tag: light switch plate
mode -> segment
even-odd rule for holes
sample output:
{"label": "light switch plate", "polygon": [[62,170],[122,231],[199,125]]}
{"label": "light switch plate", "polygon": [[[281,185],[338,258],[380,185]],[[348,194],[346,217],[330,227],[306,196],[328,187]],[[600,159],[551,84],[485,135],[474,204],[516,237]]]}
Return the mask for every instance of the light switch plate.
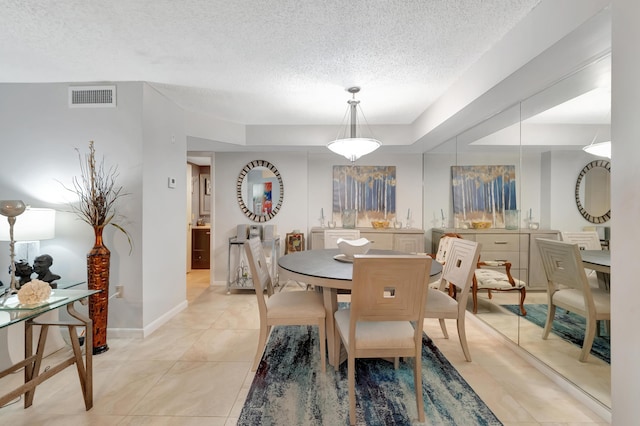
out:
{"label": "light switch plate", "polygon": [[176,188],[176,179],[173,177],[169,177],[168,180],[168,187],[171,188]]}

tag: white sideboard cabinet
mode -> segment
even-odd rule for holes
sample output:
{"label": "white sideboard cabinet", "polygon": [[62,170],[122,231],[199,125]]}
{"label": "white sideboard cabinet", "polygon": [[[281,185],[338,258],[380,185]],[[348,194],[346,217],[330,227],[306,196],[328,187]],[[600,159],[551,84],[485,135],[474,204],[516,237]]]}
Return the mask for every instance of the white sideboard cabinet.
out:
{"label": "white sideboard cabinet", "polygon": [[[401,229],[388,228],[384,229],[364,228],[357,228],[360,232],[360,237],[372,241],[371,248],[376,249],[392,250],[409,253],[416,252],[425,252],[424,230],[420,229],[405,228]],[[311,229],[310,249],[324,249],[324,231],[329,228],[315,227]]]}
{"label": "white sideboard cabinet", "polygon": [[432,228],[432,252],[436,254],[440,238],[446,233],[458,233],[465,239],[476,241],[481,244],[480,260],[505,260],[512,264],[511,272],[513,276],[527,283],[528,288],[542,290],[546,289],[546,279],[539,252],[536,242],[537,238],[559,240],[559,231],[542,229],[538,230],[521,229],[517,230],[495,229],[486,229]]}

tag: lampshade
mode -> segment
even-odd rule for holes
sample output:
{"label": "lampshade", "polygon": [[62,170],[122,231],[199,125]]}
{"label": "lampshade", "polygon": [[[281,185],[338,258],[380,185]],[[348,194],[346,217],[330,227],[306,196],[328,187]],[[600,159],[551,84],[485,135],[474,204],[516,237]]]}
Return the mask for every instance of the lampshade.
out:
{"label": "lampshade", "polygon": [[605,142],[596,143],[592,143],[584,147],[583,146],[583,150],[588,153],[596,156],[605,157],[611,159],[611,144],[610,140]]}
{"label": "lampshade", "polygon": [[[362,156],[371,153],[381,146],[382,144],[379,140],[371,138],[358,137],[357,121],[357,112],[360,101],[355,100],[355,94],[360,91],[360,87],[351,87],[346,90],[352,94],[352,99],[347,102],[349,104],[345,118],[350,112],[349,137],[346,132],[344,138],[338,138],[327,145],[330,150],[348,159],[349,161],[354,162]],[[366,123],[362,110],[360,109],[361,114]]]}
{"label": "lampshade", "polygon": [[[44,208],[35,208],[27,207],[14,224],[14,241],[36,241],[55,238],[55,210]],[[9,223],[5,220],[0,220],[0,241],[10,241],[9,234]]]}

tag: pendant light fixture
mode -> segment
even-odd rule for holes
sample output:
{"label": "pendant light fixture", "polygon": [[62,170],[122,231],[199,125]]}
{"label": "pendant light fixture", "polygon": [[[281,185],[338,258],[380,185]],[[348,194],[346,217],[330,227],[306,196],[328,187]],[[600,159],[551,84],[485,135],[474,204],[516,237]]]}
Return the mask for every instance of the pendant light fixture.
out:
{"label": "pendant light fixture", "polygon": [[[595,136],[589,145],[583,147],[582,149],[589,154],[610,159],[611,159],[611,140],[597,143],[593,143],[598,139],[598,132],[596,132]],[[609,107],[605,122],[611,123],[611,112]],[[610,93],[609,96],[610,99]]]}
{"label": "pendant light fixture", "polygon": [[583,150],[588,153],[593,155],[606,158],[611,159],[611,141],[606,141],[604,142],[596,143],[592,143],[584,147],[583,146]]}
{"label": "pendant light fixture", "polygon": [[[355,94],[360,91],[360,87],[351,87],[346,90],[352,94],[352,99],[348,100],[348,107],[343,122],[346,122],[346,116],[350,114],[350,124],[343,125],[343,138],[338,137],[327,145],[330,150],[348,159],[349,161],[354,162],[362,156],[370,153],[379,148],[382,144],[379,140],[371,138],[357,137],[362,132],[358,132],[358,123],[357,114],[360,101],[355,99]],[[365,123],[369,127],[361,108],[360,112]]]}

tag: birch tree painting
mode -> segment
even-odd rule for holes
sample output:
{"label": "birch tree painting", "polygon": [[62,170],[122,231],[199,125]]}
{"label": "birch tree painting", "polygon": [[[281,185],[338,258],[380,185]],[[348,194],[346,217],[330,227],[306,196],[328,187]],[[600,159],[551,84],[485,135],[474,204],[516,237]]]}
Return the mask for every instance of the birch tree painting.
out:
{"label": "birch tree painting", "polygon": [[396,196],[396,166],[333,166],[333,196],[332,219],[340,224],[343,210],[355,210],[357,214],[356,227],[370,227],[373,220],[387,220],[391,221],[395,218],[396,212],[395,200]]}
{"label": "birch tree painting", "polygon": [[503,228],[505,223],[503,214],[507,210],[516,210],[516,182],[514,165],[488,165],[484,166],[452,166],[453,213],[457,223],[470,222],[476,220],[488,221],[492,223],[492,227]]}

